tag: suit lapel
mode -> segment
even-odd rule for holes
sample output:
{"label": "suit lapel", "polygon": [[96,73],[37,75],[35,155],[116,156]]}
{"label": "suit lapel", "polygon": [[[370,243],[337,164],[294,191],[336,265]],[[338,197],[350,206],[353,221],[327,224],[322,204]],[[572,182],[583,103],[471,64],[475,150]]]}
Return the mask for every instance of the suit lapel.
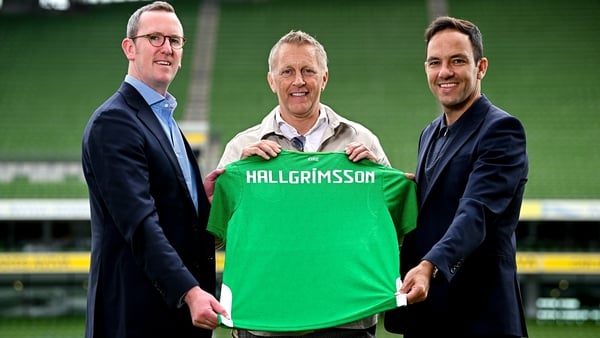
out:
{"label": "suit lapel", "polygon": [[[152,135],[156,138],[168,159],[174,171],[175,171],[178,182],[187,193],[188,200],[192,203],[192,199],[187,187],[184,176],[170,141],[157,118],[151,108],[135,88],[124,82],[119,90],[124,97],[126,101],[133,109],[137,111],[137,116],[140,120],[147,128]],[[184,141],[187,150],[189,147],[184,137]],[[197,180],[200,185],[201,180]]]}
{"label": "suit lapel", "polygon": [[[456,154],[471,138],[479,129],[489,109],[490,102],[483,96],[471,106],[460,119],[460,125],[456,126],[456,130],[451,131],[455,134],[453,139],[447,144],[446,151],[441,154],[439,158],[438,163],[435,167],[428,185],[423,196],[422,205],[437,182],[441,174],[449,164],[450,161]],[[418,172],[424,175],[425,160],[433,139],[435,127],[443,115],[432,124],[429,130],[426,141],[424,133],[425,148],[420,150],[418,160],[419,165]]]}
{"label": "suit lapel", "polygon": [[424,175],[425,167],[425,161],[429,150],[431,146],[436,127],[440,122],[441,118],[443,118],[443,114],[442,116],[436,119],[424,130],[420,141],[418,153],[418,159],[417,172],[416,170],[418,176]]}
{"label": "suit lapel", "polygon": [[[198,215],[200,218],[208,216],[210,203],[208,201],[204,187],[199,166],[197,160],[190,160],[191,167],[192,171],[192,175],[195,175],[197,189],[198,205]],[[186,149],[187,155],[189,159],[196,159],[192,149],[185,137],[183,137],[184,144]],[[190,198],[191,201],[191,195]]]}

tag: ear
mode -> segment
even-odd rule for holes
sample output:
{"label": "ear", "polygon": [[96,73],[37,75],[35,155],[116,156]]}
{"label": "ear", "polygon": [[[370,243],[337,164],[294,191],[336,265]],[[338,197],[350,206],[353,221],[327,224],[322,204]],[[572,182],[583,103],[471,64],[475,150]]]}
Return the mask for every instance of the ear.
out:
{"label": "ear", "polygon": [[488,61],[487,58],[483,57],[479,61],[477,73],[477,78],[478,80],[482,80],[484,77],[486,73],[488,65]]}
{"label": "ear", "polygon": [[324,91],[328,81],[328,71],[326,71],[323,75],[323,79],[322,77],[323,83],[321,89],[321,91]]}
{"label": "ear", "polygon": [[124,38],[121,45],[123,51],[125,55],[128,60],[133,61],[135,58],[135,48],[136,48],[133,40],[128,38]]}
{"label": "ear", "polygon": [[275,81],[270,71],[269,73],[268,71],[267,76],[267,80],[270,87],[273,93],[277,93],[277,89]]}

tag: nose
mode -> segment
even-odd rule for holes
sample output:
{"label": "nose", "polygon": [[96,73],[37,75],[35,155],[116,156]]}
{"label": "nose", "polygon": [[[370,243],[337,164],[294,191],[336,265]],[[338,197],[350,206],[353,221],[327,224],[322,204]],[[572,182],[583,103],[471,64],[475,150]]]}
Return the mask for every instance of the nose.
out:
{"label": "nose", "polygon": [[305,82],[301,74],[297,74],[299,75],[296,75],[294,80],[293,85],[296,86],[300,87],[305,85]]}
{"label": "nose", "polygon": [[442,78],[447,78],[453,76],[453,71],[449,64],[442,64],[442,66],[439,72],[438,76]]}
{"label": "nose", "polygon": [[171,43],[169,40],[170,39],[165,38],[165,40],[161,46],[161,51],[165,53],[166,54],[172,54],[173,50],[173,46],[172,48]]}

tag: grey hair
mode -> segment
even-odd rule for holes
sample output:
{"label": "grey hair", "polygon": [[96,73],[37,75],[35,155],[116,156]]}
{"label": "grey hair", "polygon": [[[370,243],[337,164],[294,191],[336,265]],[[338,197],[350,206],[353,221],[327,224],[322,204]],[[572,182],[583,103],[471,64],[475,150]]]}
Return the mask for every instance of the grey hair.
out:
{"label": "grey hair", "polygon": [[328,63],[327,54],[322,44],[309,34],[299,30],[292,30],[281,38],[272,48],[269,54],[268,61],[269,68],[269,72],[271,72],[275,66],[275,60],[279,51],[280,47],[285,44],[308,45],[313,47],[317,54],[318,61],[325,71],[329,70],[327,64]]}

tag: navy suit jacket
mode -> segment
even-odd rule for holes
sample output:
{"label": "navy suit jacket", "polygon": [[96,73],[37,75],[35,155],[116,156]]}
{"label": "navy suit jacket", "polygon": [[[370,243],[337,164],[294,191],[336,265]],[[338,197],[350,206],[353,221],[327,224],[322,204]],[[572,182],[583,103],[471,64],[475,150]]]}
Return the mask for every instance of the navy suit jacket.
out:
{"label": "navy suit jacket", "polygon": [[425,128],[420,136],[416,177],[420,197],[417,229],[406,236],[401,249],[401,272],[403,276],[423,259],[431,261],[440,270],[433,280],[426,301],[386,312],[384,321],[386,329],[392,332],[428,336],[438,334],[467,336],[508,335],[523,337],[527,334],[516,267],[516,240],[515,236],[528,170],[525,130],[519,120],[493,105],[485,96],[481,96],[461,117],[461,124],[455,138],[447,146],[446,151],[442,153],[427,185],[420,183],[424,174],[425,158],[443,114]]}
{"label": "navy suit jacket", "polygon": [[205,231],[210,205],[205,194],[198,166],[189,144],[184,140],[197,182],[199,206],[197,213],[183,175],[170,142],[150,107],[133,86],[123,83],[117,92],[99,107],[91,117],[85,130],[82,143],[82,162],[84,174],[88,185],[91,210],[92,238],[91,264],[89,277],[86,328],[86,337],[210,337],[212,332],[193,327],[188,307],[179,303],[185,292],[197,285],[214,295],[215,287],[215,249],[213,237]]}

